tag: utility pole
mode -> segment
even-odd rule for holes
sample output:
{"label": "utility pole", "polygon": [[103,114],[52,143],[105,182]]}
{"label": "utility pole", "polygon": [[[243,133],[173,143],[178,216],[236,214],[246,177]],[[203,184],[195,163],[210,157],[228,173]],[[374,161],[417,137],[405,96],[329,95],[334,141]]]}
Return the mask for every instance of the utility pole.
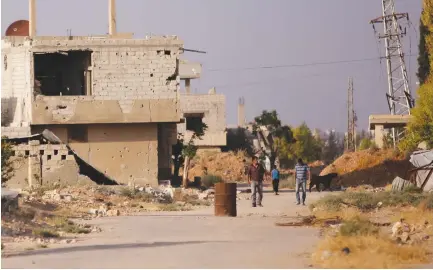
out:
{"label": "utility pole", "polygon": [[346,145],[346,149],[351,152],[356,150],[356,115],[354,109],[354,99],[353,90],[354,92],[353,83],[353,78],[349,77],[348,98],[347,103],[348,121],[347,140]]}
{"label": "utility pole", "polygon": [[[388,92],[386,96],[391,116],[392,115],[410,115],[410,110],[414,105],[414,100],[412,97],[409,85],[401,39],[407,34],[407,30],[400,25],[398,21],[405,20],[409,21],[409,17],[408,13],[395,13],[395,0],[381,0],[382,4],[382,16],[370,21],[376,34],[380,40],[384,39],[385,43],[385,58],[387,66],[388,88]],[[395,146],[400,134],[397,134],[395,129],[393,129],[392,134],[394,146]],[[377,24],[383,24],[384,32],[377,34],[375,26]]]}

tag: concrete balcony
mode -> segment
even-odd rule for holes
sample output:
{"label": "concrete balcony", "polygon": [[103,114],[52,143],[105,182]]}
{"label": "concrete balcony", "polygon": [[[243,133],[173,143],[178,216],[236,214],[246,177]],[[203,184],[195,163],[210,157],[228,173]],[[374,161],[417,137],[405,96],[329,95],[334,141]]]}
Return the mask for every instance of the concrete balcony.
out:
{"label": "concrete balcony", "polygon": [[186,62],[181,62],[179,65],[179,73],[180,79],[184,80],[185,79],[195,79],[200,78],[202,71],[202,66],[200,63]]}
{"label": "concrete balcony", "polygon": [[181,118],[178,99],[174,98],[170,99],[149,99],[121,100],[107,100],[100,97],[92,96],[44,96],[38,95],[32,103],[32,108],[31,125],[38,125],[61,124],[91,124],[114,123],[159,123],[164,122],[179,123]]}

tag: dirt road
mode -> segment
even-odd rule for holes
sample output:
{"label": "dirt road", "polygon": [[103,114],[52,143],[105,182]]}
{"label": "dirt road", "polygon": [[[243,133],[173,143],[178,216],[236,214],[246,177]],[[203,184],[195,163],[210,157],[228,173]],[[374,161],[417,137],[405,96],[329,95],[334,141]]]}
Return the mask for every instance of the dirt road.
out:
{"label": "dirt road", "polygon": [[[66,246],[53,246],[46,249],[36,250],[17,256],[2,259],[2,268],[306,268],[310,265],[309,257],[318,238],[318,230],[311,228],[300,228],[278,227],[273,224],[284,215],[308,214],[308,207],[295,205],[294,192],[283,191],[279,197],[267,191],[264,196],[264,208],[251,208],[249,199],[238,201],[238,217],[234,218],[213,217],[213,207],[189,212],[164,212],[144,214],[139,216],[123,216],[97,219],[87,222],[100,226],[104,232],[91,235],[75,244]],[[326,194],[313,192],[306,198],[311,202]]]}

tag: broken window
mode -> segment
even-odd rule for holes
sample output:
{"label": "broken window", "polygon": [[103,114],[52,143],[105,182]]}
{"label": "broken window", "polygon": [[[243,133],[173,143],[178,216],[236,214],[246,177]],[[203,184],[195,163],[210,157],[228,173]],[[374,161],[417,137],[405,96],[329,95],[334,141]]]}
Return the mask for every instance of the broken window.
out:
{"label": "broken window", "polygon": [[87,142],[88,140],[88,129],[87,125],[68,125],[68,143],[75,142]]}
{"label": "broken window", "polygon": [[203,123],[203,119],[204,115],[203,113],[195,113],[193,114],[186,114],[184,115],[186,122],[186,129],[190,131],[195,131],[201,127],[202,127]]}
{"label": "broken window", "polygon": [[66,51],[68,52],[45,53],[34,53],[34,67],[35,79],[37,86],[37,92],[34,94],[40,94],[48,96],[73,95],[90,95],[91,91],[90,87],[91,85],[90,81],[91,51]]}

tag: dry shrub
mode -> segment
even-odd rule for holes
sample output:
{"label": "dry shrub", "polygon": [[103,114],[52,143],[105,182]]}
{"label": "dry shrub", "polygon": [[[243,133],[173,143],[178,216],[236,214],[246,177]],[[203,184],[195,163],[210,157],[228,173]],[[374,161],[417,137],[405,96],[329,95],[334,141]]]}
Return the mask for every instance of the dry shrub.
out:
{"label": "dry shrub", "polygon": [[207,152],[199,153],[194,159],[191,164],[191,167],[188,174],[190,180],[195,178],[193,177],[201,177],[206,174],[209,174],[221,177],[225,181],[244,181],[247,179],[244,177],[245,161],[250,160],[249,159],[244,151],[240,151],[236,152],[224,152],[220,153],[216,152]]}
{"label": "dry shrub", "polygon": [[38,229],[34,229],[32,232],[33,235],[38,236],[45,238],[55,238],[59,237],[59,234],[53,230],[49,229],[37,228]]}
{"label": "dry shrub", "polygon": [[352,218],[344,221],[341,226],[339,232],[340,236],[349,236],[370,235],[376,235],[379,231],[377,227],[372,224],[371,222],[366,219],[360,217],[360,216],[356,216]]}
{"label": "dry shrub", "polygon": [[[398,245],[393,241],[388,238],[375,235],[368,235],[346,236],[340,235],[336,237],[328,237],[318,245],[316,252],[313,255],[314,262],[319,266],[325,268],[396,268],[411,264],[428,263],[430,255],[425,245]],[[346,246],[351,252],[347,255],[341,251]],[[331,252],[329,258],[323,257],[324,252]]]}
{"label": "dry shrub", "polygon": [[419,206],[423,202],[426,209],[433,210],[433,194],[429,193],[420,193],[418,189],[414,189],[410,188],[402,192],[379,192],[375,193],[369,192],[347,192],[336,195],[328,195],[311,204],[310,205],[310,209],[318,208],[325,211],[338,211],[345,207],[354,207],[362,211],[370,211],[377,208],[377,207],[380,202],[382,207],[394,207],[415,206]]}
{"label": "dry shrub", "polygon": [[279,184],[279,188],[282,189],[295,189],[296,187],[296,183],[294,177],[289,176],[289,177],[285,178],[287,179],[280,180]]}
{"label": "dry shrub", "polygon": [[158,206],[158,210],[161,211],[165,211],[169,212],[174,211],[187,211],[191,209],[185,206],[181,206],[176,204],[161,204],[159,205]]}
{"label": "dry shrub", "polygon": [[220,176],[214,175],[203,175],[201,179],[202,186],[203,186],[207,188],[213,187],[218,183],[223,182],[223,180]]}

